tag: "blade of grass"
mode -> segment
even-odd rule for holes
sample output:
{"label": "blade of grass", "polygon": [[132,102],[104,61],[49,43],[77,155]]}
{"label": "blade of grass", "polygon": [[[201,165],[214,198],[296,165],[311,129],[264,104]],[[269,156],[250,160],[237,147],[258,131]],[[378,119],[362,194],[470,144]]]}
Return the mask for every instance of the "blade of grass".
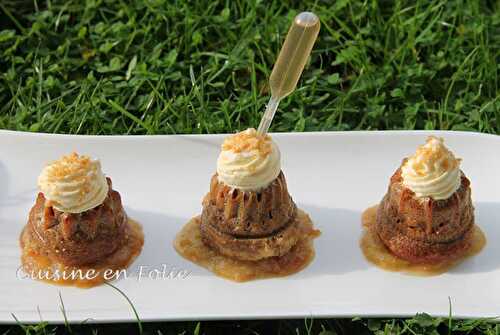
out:
{"label": "blade of grass", "polygon": [[105,282],[105,286],[106,285],[111,287],[119,293],[126,299],[133,311],[134,315],[135,315],[138,327],[139,333],[141,335],[143,334],[143,328],[141,320],[137,311],[134,305],[127,295],[121,290],[119,288],[108,282]]}

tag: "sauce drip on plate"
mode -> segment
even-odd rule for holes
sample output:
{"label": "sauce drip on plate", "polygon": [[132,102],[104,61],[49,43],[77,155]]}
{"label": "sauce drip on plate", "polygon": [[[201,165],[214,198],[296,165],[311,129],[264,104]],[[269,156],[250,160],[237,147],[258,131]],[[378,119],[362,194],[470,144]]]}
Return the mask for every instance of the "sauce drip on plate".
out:
{"label": "sauce drip on plate", "polygon": [[462,257],[437,264],[415,264],[399,258],[394,255],[388,250],[375,232],[376,216],[378,206],[374,206],[369,208],[362,213],[362,222],[364,230],[362,237],[360,241],[360,246],[366,259],[375,265],[385,270],[403,272],[415,275],[424,276],[429,276],[438,275],[448,271],[451,268],[457,265],[465,259],[479,253],[484,247],[486,243],[486,237],[480,228],[476,225],[473,226],[473,231],[471,245],[469,249]]}
{"label": "sauce drip on plate", "polygon": [[219,276],[228,279],[239,282],[275,277],[281,277],[290,275],[298,272],[305,268],[313,259],[315,254],[312,240],[320,235],[319,230],[314,229],[311,221],[308,215],[299,209],[297,219],[303,232],[303,238],[286,254],[280,257],[272,257],[256,261],[246,261],[230,258],[220,254],[203,243],[201,238],[200,229],[200,216],[195,217],[188,222],[177,235],[174,242],[174,246],[178,253],[187,259],[209,270]]}
{"label": "sauce drip on plate", "polygon": [[[45,255],[37,253],[27,245],[28,238],[24,238],[25,232],[23,231],[20,239],[22,250],[21,258],[23,270],[28,277],[53,284],[70,286],[74,286],[82,288],[90,288],[101,284],[108,280],[118,279],[119,271],[127,268],[135,259],[140,254],[144,241],[144,237],[141,225],[135,221],[128,219],[128,232],[126,240],[120,248],[112,254],[101,261],[92,265],[79,267],[73,266],[66,266],[60,263],[54,261]],[[108,269],[108,275],[105,274]]]}

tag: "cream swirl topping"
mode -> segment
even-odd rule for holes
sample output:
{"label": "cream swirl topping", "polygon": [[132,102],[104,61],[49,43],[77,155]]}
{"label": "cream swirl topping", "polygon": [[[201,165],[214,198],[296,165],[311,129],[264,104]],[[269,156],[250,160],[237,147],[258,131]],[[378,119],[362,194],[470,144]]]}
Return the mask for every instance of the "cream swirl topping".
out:
{"label": "cream swirl topping", "polygon": [[430,136],[425,144],[419,147],[414,155],[409,158],[402,167],[402,172],[403,184],[415,193],[416,197],[430,197],[436,200],[448,199],[461,185],[460,159],[455,158],[453,154],[444,144],[444,139]]}
{"label": "cream swirl topping", "polygon": [[81,156],[76,153],[72,153],[59,159],[47,165],[43,170],[38,179],[38,187],[44,195],[51,203],[54,208],[60,211],[70,213],[81,213],[85,211],[96,207],[103,203],[108,193],[108,185],[105,177],[102,172],[99,160],[92,159],[87,156]]}
{"label": "cream swirl topping", "polygon": [[259,136],[254,128],[250,128],[225,139],[222,145],[222,149],[217,161],[217,171],[219,181],[231,187],[247,191],[257,191],[266,187],[277,178],[281,170],[281,160],[280,151],[269,135],[263,136]]}

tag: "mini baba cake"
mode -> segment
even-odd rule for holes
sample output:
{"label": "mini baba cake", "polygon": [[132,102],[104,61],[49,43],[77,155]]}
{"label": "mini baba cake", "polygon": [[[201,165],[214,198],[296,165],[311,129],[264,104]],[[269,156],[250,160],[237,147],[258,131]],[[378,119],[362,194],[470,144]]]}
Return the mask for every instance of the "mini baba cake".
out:
{"label": "mini baba cake", "polygon": [[365,225],[373,236],[365,236],[362,241],[362,246],[368,259],[381,266],[394,270],[406,270],[410,272],[436,274],[443,272],[466,257],[478,253],[484,245],[485,241],[484,235],[474,223],[474,209],[471,198],[470,182],[460,168],[460,159],[455,158],[452,152],[445,147],[443,139],[430,136],[425,144],[419,147],[414,155],[403,160],[401,167],[391,177],[388,191],[377,208],[369,210],[364,214]]}
{"label": "mini baba cake", "polygon": [[223,277],[238,281],[245,281],[254,279],[287,275],[300,271],[315,257],[312,240],[319,235],[319,231],[314,229],[308,215],[298,208],[288,192],[285,176],[281,170],[280,152],[277,146],[269,136],[259,136],[253,128],[225,138],[217,163],[217,171],[211,179],[209,191],[203,201],[202,215],[189,222],[178,235],[174,243],[176,250],[183,256]]}
{"label": "mini baba cake", "polygon": [[99,161],[73,153],[47,165],[43,170],[38,179],[39,192],[36,201],[29,214],[28,222],[21,235],[22,261],[24,271],[33,278],[60,284],[91,287],[113,278],[114,271],[126,268],[140,253],[144,239],[141,226],[128,218],[122,205],[120,194],[113,189],[111,179],[104,176]]}

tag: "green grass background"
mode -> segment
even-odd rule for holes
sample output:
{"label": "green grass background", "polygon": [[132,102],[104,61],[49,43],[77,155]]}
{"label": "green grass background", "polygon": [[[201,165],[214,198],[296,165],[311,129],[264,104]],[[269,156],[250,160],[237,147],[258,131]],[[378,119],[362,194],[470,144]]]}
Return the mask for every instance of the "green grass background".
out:
{"label": "green grass background", "polygon": [[[313,10],[321,17],[322,27],[310,61],[294,94],[283,101],[271,128],[276,131],[411,129],[444,129],[500,133],[499,65],[500,55],[500,0],[416,0],[258,1],[230,0],[225,1],[109,0],[0,0],[0,128],[38,132],[81,134],[154,134],[231,132],[257,125],[269,95],[267,79],[292,18],[301,10]],[[420,314],[413,319],[377,320],[294,320],[149,324],[144,326],[144,332],[152,334],[182,333],[209,334],[238,332],[249,333],[350,334],[354,333],[397,334],[476,333],[499,334],[499,326],[481,321],[449,321]],[[136,325],[107,325],[103,326],[73,326],[72,331],[78,333],[124,333],[136,331]],[[40,324],[37,329],[16,327],[6,330],[9,334],[20,333],[40,334],[51,333],[54,327]],[[57,333],[68,332],[68,328],[58,327]]]}

